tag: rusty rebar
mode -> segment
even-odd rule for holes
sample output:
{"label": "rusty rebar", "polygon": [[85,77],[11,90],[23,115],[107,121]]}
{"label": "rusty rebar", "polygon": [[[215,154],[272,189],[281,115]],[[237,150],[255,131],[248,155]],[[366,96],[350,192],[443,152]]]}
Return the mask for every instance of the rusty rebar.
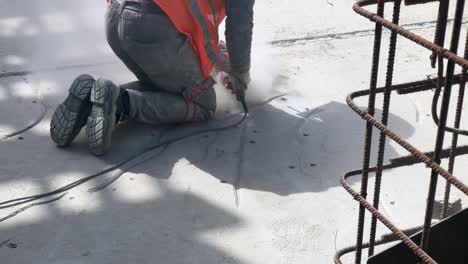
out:
{"label": "rusty rebar", "polygon": [[357,201],[375,216],[381,222],[389,229],[406,245],[425,263],[432,264],[438,264],[430,256],[415,243],[405,234],[393,224],[382,214],[375,208],[365,199],[358,193],[354,191],[350,185],[346,181],[346,175],[342,178],[341,183],[342,185],[354,198]]}
{"label": "rusty rebar", "polygon": [[[461,82],[459,88],[455,117],[454,126],[455,129],[459,129],[461,124],[461,119],[463,107],[465,92],[467,76],[467,69],[465,66],[462,70],[461,78]],[[453,175],[454,169],[456,156],[457,156],[455,152],[457,148],[459,134],[455,132],[452,136],[452,139],[448,170]],[[441,215],[441,219],[445,219],[448,215],[448,211],[451,188],[451,183],[446,182],[443,205]],[[468,31],[467,33],[465,43],[465,47],[464,58],[468,59]]]}
{"label": "rusty rebar", "polygon": [[[440,56],[451,61],[453,61],[457,64],[464,67],[468,67],[468,61],[454,53],[420,36],[389,21],[382,17],[363,8],[365,6],[376,4],[378,0],[360,0],[353,5],[354,11],[359,14],[378,24],[380,24],[384,27],[392,31],[396,31],[400,36],[404,37],[421,46],[429,50],[434,51]],[[390,0],[385,2],[391,2]]]}
{"label": "rusty rebar", "polygon": [[[446,16],[448,3],[441,3],[439,7],[435,43],[431,42],[400,26],[398,17],[401,0],[360,0],[354,4],[353,9],[359,14],[376,23],[376,32],[374,40],[374,49],[372,65],[371,82],[370,89],[354,92],[348,96],[346,100],[349,107],[366,121],[366,134],[364,152],[363,169],[346,173],[341,180],[343,187],[358,201],[360,206],[356,246],[339,251],[335,258],[335,263],[341,263],[340,256],[347,252],[356,251],[355,263],[361,263],[362,248],[369,248],[369,255],[373,254],[374,246],[382,244],[383,240],[375,241],[377,219],[391,230],[393,234],[407,246],[425,263],[437,263],[426,252],[429,242],[432,214],[438,177],[442,176],[447,182],[446,199],[448,199],[451,185],[456,186],[463,194],[468,195],[468,186],[453,175],[453,169],[455,162],[455,157],[467,152],[466,147],[457,147],[458,136],[468,132],[460,129],[462,106],[467,78],[468,58],[468,35],[467,37],[465,54],[464,59],[457,55],[458,46],[465,0],[457,0],[450,50],[443,48],[445,38],[447,21]],[[383,171],[388,169],[411,165],[423,162],[431,170],[431,174],[421,246],[416,245],[405,233],[394,225],[378,211]],[[433,152],[421,152],[387,127],[391,92],[396,91],[400,94],[405,94],[427,90],[437,88],[434,97],[434,104],[437,108],[439,94],[443,91],[443,95],[439,119],[436,112],[433,116],[437,118],[437,136]],[[437,78],[428,80],[396,85],[392,84],[397,35],[404,37],[436,54],[439,65]],[[376,88],[378,65],[380,52],[381,36],[383,26],[392,32],[390,43],[386,82],[384,88]],[[387,137],[400,145],[413,156],[403,157],[392,160],[390,164],[383,165],[386,139]],[[451,89],[453,84],[460,83],[460,87],[454,127],[452,128],[446,126],[450,104]],[[370,157],[372,132],[373,128],[380,130],[379,148],[376,167],[369,168]],[[365,210],[369,211],[372,215],[370,243],[362,244]],[[376,172],[376,179],[373,206],[366,200],[369,172]],[[384,93],[383,113],[381,123],[374,118],[376,94]],[[384,9],[384,2],[395,2],[393,18],[391,22],[383,17]],[[347,182],[348,178],[361,175],[361,193],[355,192]],[[357,106],[353,99],[369,95],[368,108],[364,110]],[[442,149],[446,131],[453,133],[452,144],[449,150]],[[377,3],[377,13],[372,13],[362,7]],[[440,166],[441,159],[449,157],[449,171]],[[463,71],[461,75],[454,75],[455,65],[463,66]],[[446,73],[444,78],[444,59],[448,59]]]}
{"label": "rusty rebar", "polygon": [[[400,240],[394,233],[390,233],[384,235],[378,240],[374,242],[374,246],[379,246],[383,245]],[[336,252],[334,259],[335,264],[342,264],[340,258],[345,255],[349,253],[357,251],[356,250],[356,246],[351,246],[344,248]],[[401,231],[407,236],[411,236],[420,231],[421,231],[422,227],[413,227],[415,228],[411,228],[403,230]],[[363,248],[368,248],[370,247],[370,243],[363,243]]]}
{"label": "rusty rebar", "polygon": [[[361,109],[354,101],[354,99],[360,97],[369,95],[369,90],[361,90],[352,93],[345,99],[349,107],[362,118],[366,121],[369,122],[377,129],[384,132],[387,137],[391,139],[414,156],[415,158],[419,160],[423,163],[429,168],[437,172],[441,176],[450,182],[454,186],[467,196],[468,194],[468,186],[460,180],[455,176],[451,174],[445,169],[438,164],[432,161],[432,159],[419,150],[410,143],[402,138],[397,134],[389,129],[373,117],[368,114],[366,110]],[[382,89],[376,89],[376,93],[382,93],[386,90]]]}
{"label": "rusty rebar", "polygon": [[[387,127],[389,113],[391,94],[391,89],[393,78],[395,60],[397,40],[398,33],[392,31],[390,38],[386,73],[385,88],[381,122]],[[377,170],[375,180],[373,205],[378,211],[379,206],[382,175],[382,169],[384,158],[386,139],[386,135],[381,131],[379,141],[377,163]],[[377,227],[377,219],[373,214],[371,221],[371,226],[369,248],[368,255],[371,256],[374,254],[374,246]],[[392,23],[399,24],[401,0],[395,0],[394,3]]]}
{"label": "rusty rebar", "polygon": [[[354,103],[353,99],[357,97],[368,95],[370,91],[365,90],[361,91],[355,92],[348,96],[347,102],[351,109],[360,115],[364,119],[375,127],[383,132],[390,138],[399,144],[428,166],[430,168],[438,172],[452,184],[463,192],[468,195],[468,186],[465,185],[455,177],[446,171],[421,152],[412,146],[412,145],[390,130]],[[423,262],[432,264],[436,263],[427,253],[414,243],[411,239],[395,226],[363,197],[358,193],[354,191],[350,185],[346,182],[347,178],[361,174],[363,170],[346,173],[342,178],[341,183],[343,186],[359,203],[369,211],[381,222],[387,227],[420,258]],[[399,165],[386,165],[383,169],[395,168]],[[386,91],[383,89],[381,90],[376,90],[377,93]],[[377,170],[375,169],[369,169],[369,172]]]}
{"label": "rusty rebar", "polygon": [[[375,111],[375,98],[378,78],[380,55],[382,32],[382,26],[377,23],[375,27],[374,44],[371,72],[371,77],[369,91],[370,91],[368,103],[368,114],[373,116]],[[368,178],[370,163],[373,126],[369,123],[366,124],[365,140],[362,175],[361,190],[360,192],[363,197],[367,197]],[[359,209],[357,233],[357,243],[356,241],[357,248],[355,256],[355,263],[360,264],[362,256],[362,248],[364,232],[365,210],[364,206],[360,206]],[[377,13],[380,17],[384,15],[385,3],[383,0],[379,0],[377,6]]]}
{"label": "rusty rebar", "polygon": [[[444,46],[448,17],[449,1],[439,1],[438,15],[435,33],[434,42],[436,44],[442,47]],[[432,67],[435,68],[436,64],[436,60],[438,57],[436,52],[433,52],[430,58]]]}
{"label": "rusty rebar", "polygon": [[[437,88],[437,83],[438,79],[436,78],[428,78],[428,79],[420,81],[406,83],[402,84],[394,85],[394,87],[402,87],[402,89],[398,89],[397,92],[400,95],[408,94],[417,92],[421,92],[431,90]],[[458,74],[454,76],[453,80],[453,84],[460,84],[461,80],[461,74]],[[445,82],[445,78],[444,77],[443,82]],[[447,127],[447,131],[449,131],[448,129]],[[457,133],[459,133],[458,130]]]}
{"label": "rusty rebar", "polygon": [[[436,88],[434,94],[432,102],[432,108],[431,106],[432,119],[437,126],[440,122],[439,116],[437,112],[440,94],[441,94],[442,90],[441,88]],[[451,133],[466,136],[468,136],[468,130],[452,127],[447,127],[449,126],[445,127],[445,131]],[[456,82],[457,78],[454,78],[454,83],[452,84],[461,84],[461,75],[459,75],[460,77],[460,81]],[[427,87],[422,88],[421,86],[421,90],[428,90]],[[443,79],[443,83],[445,83],[445,79]],[[411,88],[407,90],[411,91]],[[417,87],[413,89],[417,89]]]}
{"label": "rusty rebar", "polygon": [[[434,162],[426,155],[417,149],[408,142],[404,140],[398,135],[390,130],[372,116],[368,114],[366,110],[361,109],[354,101],[355,98],[369,95],[371,91],[367,90],[355,91],[347,97],[347,103],[350,108],[365,120],[384,133],[388,137],[397,143],[409,152],[422,163],[424,163],[431,169],[435,171],[453,185],[466,195],[468,195],[468,187],[464,183]],[[352,188],[346,181],[349,177],[362,175],[363,171],[361,170],[357,170],[346,173],[341,180],[342,185],[359,203],[369,211],[381,222],[387,227],[425,263],[436,263],[427,253],[414,243],[411,239],[395,226],[363,197],[352,189]],[[392,169],[400,167],[402,166],[396,163],[396,164],[383,165],[383,170]],[[339,264],[342,262],[339,260],[341,251],[339,251],[335,258],[335,263]],[[377,88],[374,93],[384,93],[386,89],[382,88]],[[367,172],[376,172],[377,168],[369,168]],[[401,87],[392,87],[392,91],[402,89]],[[361,251],[363,247],[363,244],[361,244]],[[358,247],[357,245],[356,245],[356,252]]]}
{"label": "rusty rebar", "polygon": [[[440,120],[437,133],[433,160],[440,165],[441,159],[440,154],[442,150],[445,136],[445,129],[447,121],[451,95],[452,83],[452,79],[454,75],[455,63],[453,60],[449,60],[447,64],[445,83],[440,114]],[[424,222],[424,226],[421,241],[421,246],[423,250],[427,250],[429,246],[434,203],[437,188],[438,174],[436,171],[432,171],[427,200],[426,212]],[[452,37],[450,45],[450,51],[457,54],[459,43],[465,0],[457,0],[456,4],[454,24],[453,26]],[[438,58],[439,61],[442,61],[442,58]],[[442,75],[437,76],[442,79]]]}
{"label": "rusty rebar", "polygon": [[[399,167],[415,165],[416,164],[423,163],[418,159],[416,158],[412,155],[407,155],[409,156],[404,156],[396,158],[390,159],[390,163],[393,164],[397,164],[400,166]],[[468,145],[457,147],[454,149],[451,148],[445,149],[441,152],[441,157],[442,159],[447,158],[449,158],[453,156],[457,156],[464,155],[468,154]],[[434,151],[426,152],[423,154],[429,157],[430,157],[434,155],[434,154]]]}

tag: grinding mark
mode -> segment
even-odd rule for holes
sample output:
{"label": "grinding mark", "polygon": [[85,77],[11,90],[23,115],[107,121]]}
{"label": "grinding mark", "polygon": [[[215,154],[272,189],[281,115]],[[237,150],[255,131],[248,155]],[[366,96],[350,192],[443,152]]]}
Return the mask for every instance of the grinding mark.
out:
{"label": "grinding mark", "polygon": [[[347,39],[355,37],[360,37],[373,36],[375,29],[369,29],[367,30],[359,30],[341,33],[335,33],[303,37],[299,38],[283,39],[272,41],[270,43],[271,45],[282,46],[289,46],[297,44],[297,42],[303,42],[325,40],[329,39],[336,40]],[[434,20],[435,21],[428,21],[415,23],[411,23],[402,25],[402,27],[408,30],[417,30],[431,28],[435,28],[438,21]],[[449,19],[448,22],[451,23],[453,22],[453,19]],[[468,22],[464,22],[461,24],[467,24]],[[466,18],[462,19],[466,21]]]}
{"label": "grinding mark", "polygon": [[[296,136],[296,142],[300,142],[303,141],[303,137],[304,133],[303,130],[304,126],[306,126],[310,120],[312,116],[322,112],[326,110],[319,108],[315,108],[311,110],[303,117],[303,119],[298,120],[298,122],[295,129],[293,130],[297,131]],[[304,162],[303,158],[304,156],[305,148],[301,147],[300,146],[299,151],[299,152],[297,156],[297,159],[299,163],[299,170],[301,174],[302,175],[306,175],[306,173],[303,166]],[[301,111],[296,110],[299,114],[300,112]],[[299,145],[303,146],[303,143]],[[305,162],[308,164],[311,162]]]}
{"label": "grinding mark", "polygon": [[11,238],[5,240],[1,242],[0,243],[0,248],[1,248],[6,245],[11,241]]}
{"label": "grinding mark", "polygon": [[415,115],[416,123],[420,123],[420,113],[418,105],[415,103],[414,102],[415,110]]}
{"label": "grinding mark", "polygon": [[335,233],[334,242],[335,250],[335,254],[337,251],[337,240],[339,229],[337,229]]}
{"label": "grinding mark", "polygon": [[281,93],[279,94],[278,94],[269,98],[264,101],[255,104],[249,105],[249,109],[251,114],[252,113],[259,108],[264,106],[279,98],[289,95],[286,93]]}
{"label": "grinding mark", "polygon": [[[43,102],[42,97],[39,92],[39,89],[35,89],[36,97],[35,101],[40,103],[41,107],[42,107],[41,112],[38,118],[34,120],[31,124],[22,129],[16,131],[10,134],[8,134],[0,138],[0,142],[2,142],[8,139],[24,133],[25,132],[33,128],[39,124],[45,117],[48,111],[48,109],[47,105]],[[24,83],[28,83],[27,79],[23,77]]]}
{"label": "grinding mark", "polygon": [[238,154],[239,152],[239,157],[237,167],[237,174],[234,182],[233,189],[235,202],[235,206],[238,208],[240,205],[240,196],[239,191],[241,178],[243,173],[244,157],[244,153],[245,147],[247,140],[247,126],[248,120],[242,127],[240,140],[239,149]]}
{"label": "grinding mark", "polygon": [[207,159],[209,152],[210,149],[217,139],[218,135],[218,132],[215,133],[215,134],[208,144],[206,145],[203,156],[201,161],[203,161]]}
{"label": "grinding mark", "polygon": [[[303,120],[299,120],[298,123],[298,125],[296,129],[297,133],[296,134],[296,142],[300,142],[303,141],[303,127],[308,124],[309,119],[310,115]],[[297,149],[299,149],[299,153],[297,153],[297,158],[299,165],[299,170],[301,174],[302,175],[306,175],[303,164],[304,164],[304,160],[303,160],[305,149],[303,146],[305,144],[298,144],[301,146]]]}
{"label": "grinding mark", "polygon": [[[316,108],[312,110],[304,117],[307,119],[308,119],[313,115],[315,115],[325,111],[325,109],[320,108]],[[319,117],[314,117],[314,119],[318,118]],[[322,121],[320,118],[319,120],[322,122]]]}
{"label": "grinding mark", "polygon": [[[63,193],[63,195],[49,201],[45,202],[38,203],[34,203],[19,209],[15,215],[9,216],[0,221],[4,221],[9,218],[13,217],[19,213],[30,208],[31,207],[46,203],[53,202],[61,198],[66,195],[65,191],[72,189],[90,180],[108,173],[115,170],[120,166],[127,164],[132,161],[146,153],[150,153],[151,151],[161,147],[167,148],[169,146],[173,143],[195,135],[195,134],[177,138],[168,141],[169,143],[158,145],[153,146],[138,153],[122,161],[117,164],[94,174],[88,176],[64,186],[54,191],[47,193],[41,194],[42,197],[50,196],[51,192]],[[26,197],[5,201],[1,203],[0,209],[4,208],[8,208],[16,206],[36,200],[41,199],[34,196]],[[269,103],[276,99],[286,95],[287,94],[281,94],[272,97],[261,103],[253,105],[252,109],[256,109]],[[237,204],[239,204],[239,198],[237,192],[238,187],[235,187],[236,195]],[[217,130],[231,128],[232,126],[217,128]],[[241,122],[244,120],[248,121],[249,116],[245,116]],[[236,180],[237,184],[234,186],[239,185],[240,179]],[[236,127],[240,125],[242,123],[237,123]],[[244,127],[244,135],[245,133],[245,125]]]}
{"label": "grinding mark", "polygon": [[59,66],[39,68],[35,70],[23,70],[7,72],[0,72],[0,79],[5,78],[23,76],[25,76],[38,73],[43,73],[73,69],[86,68],[98,66],[103,66],[107,65],[118,64],[118,62],[114,61],[105,61],[101,62],[85,64],[75,64]]}
{"label": "grinding mark", "polygon": [[[233,186],[233,191],[236,208],[240,206],[240,195],[239,193],[240,183],[242,176],[243,170],[242,170],[244,162],[244,153],[245,145],[247,141],[247,123],[249,122],[250,115],[242,126],[239,148],[239,157],[237,167],[237,174]],[[252,107],[250,112],[252,113],[258,108],[268,104],[273,101],[279,98],[286,96],[288,94],[279,94],[261,103],[257,104]]]}
{"label": "grinding mark", "polygon": [[291,106],[287,106],[288,108],[299,113],[301,112],[297,109]]}
{"label": "grinding mark", "polygon": [[217,131],[214,136],[211,139],[205,146],[202,157],[198,160],[190,162],[191,164],[198,163],[205,161],[208,158],[209,152],[215,141],[216,141],[219,134]]}
{"label": "grinding mark", "polygon": [[52,199],[40,202],[33,203],[23,207],[6,216],[2,218],[0,218],[0,223],[5,221],[16,216],[21,213],[22,213],[31,208],[37,206],[48,204],[56,201],[59,200],[64,197],[68,193],[64,193],[59,196]]}
{"label": "grinding mark", "polygon": [[423,119],[421,113],[422,113],[421,109],[422,109],[420,104],[418,103],[420,102],[413,102],[415,107],[416,113],[416,122],[421,125],[422,125],[424,121],[424,117]]}
{"label": "grinding mark", "polygon": [[[318,107],[319,108],[315,108],[311,110],[307,110],[304,112],[308,113],[302,118],[306,119],[313,115],[320,113],[324,111],[325,111],[325,109]],[[290,109],[295,111],[299,114],[302,113],[301,111],[293,107],[289,106],[287,107],[290,108]]]}
{"label": "grinding mark", "polygon": [[32,73],[31,71],[17,71],[13,72],[6,72],[0,73],[0,78],[15,77],[28,75]]}

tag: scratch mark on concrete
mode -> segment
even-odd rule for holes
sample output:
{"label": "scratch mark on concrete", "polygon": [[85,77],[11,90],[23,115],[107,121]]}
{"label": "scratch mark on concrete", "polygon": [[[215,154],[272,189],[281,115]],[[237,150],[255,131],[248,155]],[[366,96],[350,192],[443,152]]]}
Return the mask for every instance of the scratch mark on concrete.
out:
{"label": "scratch mark on concrete", "polygon": [[6,72],[0,73],[0,78],[15,77],[28,75],[32,73],[31,71],[17,71],[13,72]]}
{"label": "scratch mark on concrete", "polygon": [[[209,152],[212,146],[216,140],[218,136],[219,133],[217,132],[216,131],[214,135],[211,139],[205,146],[204,151],[202,157],[198,160],[190,162],[193,164],[199,163],[204,161],[208,158]],[[218,153],[217,156],[218,158]]]}
{"label": "scratch mark on concrete", "polygon": [[11,242],[11,238],[5,240],[1,242],[0,243],[0,248],[1,248],[5,245],[9,243],[10,240]]}
{"label": "scratch mark on concrete", "polygon": [[421,114],[422,113],[421,109],[422,109],[421,105],[417,102],[412,101],[414,102],[413,103],[415,107],[416,114],[415,119],[416,117],[416,123],[421,124],[423,124],[424,120],[424,119]]}
{"label": "scratch mark on concrete", "polygon": [[[304,42],[324,40],[331,39],[347,39],[355,37],[359,37],[370,36],[374,34],[374,29],[369,29],[367,30],[359,30],[341,33],[335,33],[319,35],[309,36],[298,38],[284,39],[272,41],[270,43],[271,45],[282,46],[289,46],[294,45],[299,43],[296,42]],[[437,21],[427,21],[415,23],[406,24],[402,25],[404,29],[411,30],[415,30],[429,28],[435,28]],[[448,20],[449,23],[453,22],[453,18]],[[467,24],[468,22],[465,21],[461,24]],[[466,21],[466,18],[462,19]]]}
{"label": "scratch mark on concrete", "polygon": [[[298,120],[298,122],[294,130],[297,131],[296,136],[296,142],[298,142],[298,145],[301,146],[305,145],[299,143],[304,140],[304,135],[308,135],[308,133],[304,133],[303,128],[307,125],[310,120],[312,116],[322,112],[326,110],[325,109],[319,108],[314,108],[314,109],[307,111],[307,113],[302,119]],[[299,170],[302,176],[303,175],[308,175],[304,169],[303,163],[309,164],[309,162],[305,162],[303,159],[305,152],[304,148],[303,147],[299,147],[298,150],[296,159],[297,159],[299,166]],[[299,113],[300,111],[293,109]],[[318,117],[313,117],[314,120]]]}
{"label": "scratch mark on concrete", "polygon": [[61,71],[71,69],[85,68],[99,66],[115,64],[118,62],[114,61],[105,61],[103,62],[92,63],[86,64],[77,64],[49,67],[40,68],[33,70],[22,70],[7,72],[0,72],[0,79],[3,78],[31,75],[31,74],[48,72]]}
{"label": "scratch mark on concrete", "polygon": [[335,241],[334,245],[335,243],[335,254],[337,251],[337,238],[339,230],[338,228],[335,233],[334,243]]}
{"label": "scratch mark on concrete", "polygon": [[239,192],[241,177],[242,179],[244,160],[244,151],[247,138],[247,134],[246,132],[247,128],[246,124],[249,122],[245,122],[245,123],[242,127],[241,135],[240,139],[239,152],[238,150],[239,155],[236,178],[233,185],[234,189],[234,194],[236,208],[240,206],[240,196]]}

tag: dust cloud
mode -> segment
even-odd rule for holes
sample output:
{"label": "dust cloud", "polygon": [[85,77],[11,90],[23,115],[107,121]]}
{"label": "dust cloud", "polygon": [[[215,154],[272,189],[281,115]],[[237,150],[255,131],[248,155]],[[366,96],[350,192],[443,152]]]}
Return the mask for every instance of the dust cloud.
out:
{"label": "dust cloud", "polygon": [[[252,81],[247,91],[246,96],[247,103],[250,105],[262,103],[273,97],[285,93],[285,89],[284,82],[286,78],[280,74],[281,72],[277,58],[273,47],[269,44],[268,37],[259,33],[262,29],[256,28],[254,34],[254,38],[252,46],[251,65],[251,77]],[[242,111],[242,109],[232,93],[223,86],[223,79],[226,73],[221,73],[214,76],[216,83],[215,87],[217,98],[217,117],[221,118],[227,115],[238,113]],[[224,32],[224,26],[222,26],[219,31],[220,33]],[[223,40],[223,35],[219,37]]]}

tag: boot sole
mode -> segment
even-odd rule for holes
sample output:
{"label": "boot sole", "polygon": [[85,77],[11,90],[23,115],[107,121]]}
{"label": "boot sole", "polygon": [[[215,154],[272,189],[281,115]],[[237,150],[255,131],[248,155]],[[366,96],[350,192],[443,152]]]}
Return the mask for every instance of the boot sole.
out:
{"label": "boot sole", "polygon": [[92,87],[95,81],[92,76],[84,74],[76,78],[69,89],[69,94],[65,101],[59,105],[55,111],[51,120],[50,129],[51,137],[58,147],[66,147],[70,145],[79,133],[81,129],[86,123],[91,108],[90,97]]}
{"label": "boot sole", "polygon": [[112,132],[113,132],[116,120],[116,102],[119,95],[119,88],[115,89],[113,84],[109,81],[100,79],[95,83],[91,93],[91,97],[90,99],[93,105],[91,112],[88,118],[86,130],[88,140],[88,144],[90,152],[97,156],[103,156],[111,147]]}

